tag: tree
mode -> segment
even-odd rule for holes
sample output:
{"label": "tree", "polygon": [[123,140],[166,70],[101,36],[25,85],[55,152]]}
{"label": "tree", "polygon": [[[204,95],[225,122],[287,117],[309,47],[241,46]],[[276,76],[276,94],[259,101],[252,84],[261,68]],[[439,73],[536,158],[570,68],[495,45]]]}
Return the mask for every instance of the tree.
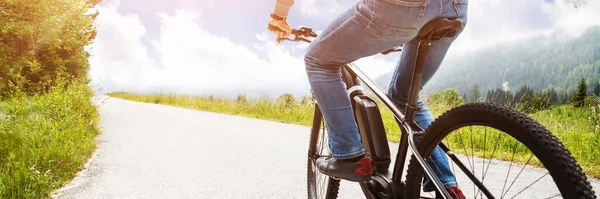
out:
{"label": "tree", "polygon": [[479,85],[477,84],[475,84],[472,91],[470,100],[468,101],[472,102],[476,102],[480,101],[480,96]]}
{"label": "tree", "polygon": [[582,107],[584,106],[585,98],[587,95],[587,86],[585,80],[585,78],[581,78],[581,80],[578,85],[576,93],[574,97],[574,101],[573,102],[575,107]]}
{"label": "tree", "polygon": [[514,97],[514,102],[512,103],[530,103],[533,98],[534,93],[533,89],[532,89],[526,85],[523,85],[517,92]]}
{"label": "tree", "polygon": [[66,86],[75,81],[87,80],[87,74],[89,67],[89,55],[85,50],[85,46],[89,45],[95,37],[96,33],[92,25],[98,13],[90,13],[88,9],[98,4],[99,0],[82,1],[78,0],[46,1],[28,0],[6,1],[2,0],[0,4],[0,98],[4,98],[16,92],[22,92],[26,94],[42,93],[48,91],[55,86]]}
{"label": "tree", "polygon": [[559,100],[559,104],[566,104],[570,103],[571,97],[569,93],[570,92],[563,92],[563,93],[560,98]]}
{"label": "tree", "polygon": [[549,103],[553,105],[558,104],[559,102],[559,97],[557,92],[553,87],[548,90]]}
{"label": "tree", "polygon": [[593,91],[596,96],[600,96],[600,82],[596,82],[598,81],[596,79],[594,82],[594,91]]}
{"label": "tree", "polygon": [[488,91],[486,97],[486,102],[500,104],[510,107],[514,105],[512,102],[514,98],[511,92],[510,91],[506,91],[500,88],[499,88]]}
{"label": "tree", "polygon": [[537,111],[547,109],[550,105],[550,101],[549,92],[545,91],[540,91],[535,93],[532,100],[528,111],[532,113]]}

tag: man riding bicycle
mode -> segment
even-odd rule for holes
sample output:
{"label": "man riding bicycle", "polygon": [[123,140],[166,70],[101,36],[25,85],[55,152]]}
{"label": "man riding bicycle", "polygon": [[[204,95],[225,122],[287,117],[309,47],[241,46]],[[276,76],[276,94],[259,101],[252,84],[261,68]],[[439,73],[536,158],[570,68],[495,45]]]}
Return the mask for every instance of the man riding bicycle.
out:
{"label": "man riding bicycle", "polygon": [[[332,157],[323,157],[316,160],[317,167],[324,174],[351,181],[366,181],[371,179],[371,160],[365,155],[349,97],[341,78],[341,67],[358,59],[376,54],[398,46],[405,45],[405,50],[394,72],[388,91],[389,96],[402,110],[407,103],[413,71],[416,59],[416,51],[409,48],[418,44],[415,38],[420,30],[427,22],[440,17],[460,19],[466,25],[467,0],[360,0],[357,4],[333,20],[325,30],[312,42],[305,55],[306,70],[313,93],[325,118]],[[448,159],[439,146],[434,152],[429,163],[448,191],[455,198],[465,198],[461,190],[457,188],[456,180],[450,169]],[[454,38],[445,38],[432,42],[426,59],[421,88],[429,81],[440,65]],[[286,20],[290,7],[294,4],[294,0],[276,0],[275,10],[269,22],[269,30],[276,34],[278,38],[287,38],[292,30]],[[414,114],[415,122],[425,130],[434,120],[431,114],[422,102],[418,102],[420,109]],[[434,191],[435,187],[427,176],[424,183],[424,191]]]}

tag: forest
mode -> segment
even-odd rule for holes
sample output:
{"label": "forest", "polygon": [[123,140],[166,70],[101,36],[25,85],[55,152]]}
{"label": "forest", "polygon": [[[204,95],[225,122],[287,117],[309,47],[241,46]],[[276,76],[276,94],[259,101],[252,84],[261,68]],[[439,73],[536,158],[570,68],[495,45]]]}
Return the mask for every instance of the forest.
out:
{"label": "forest", "polygon": [[[448,57],[443,63],[439,70],[429,83],[424,88],[423,93],[439,92],[447,88],[455,88],[463,95],[468,96],[472,95],[474,85],[476,83],[484,101],[488,91],[496,93],[500,91],[515,93],[524,88],[535,92],[546,90],[550,91],[560,98],[572,96],[583,77],[589,93],[598,89],[600,74],[600,26],[590,28],[580,37],[568,39],[563,35],[557,33],[530,39],[501,44],[493,47],[469,53],[468,56],[454,57]],[[388,73],[377,78],[376,82],[383,87],[387,86],[392,73]]]}

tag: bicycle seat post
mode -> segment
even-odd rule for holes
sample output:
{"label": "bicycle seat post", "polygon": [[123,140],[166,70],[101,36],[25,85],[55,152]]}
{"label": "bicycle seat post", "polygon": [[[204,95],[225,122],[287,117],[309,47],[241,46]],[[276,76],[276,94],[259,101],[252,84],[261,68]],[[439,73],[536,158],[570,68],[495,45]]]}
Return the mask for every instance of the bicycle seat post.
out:
{"label": "bicycle seat post", "polygon": [[462,22],[457,19],[439,18],[431,21],[422,27],[416,39],[419,41],[418,45],[417,58],[413,74],[408,103],[406,106],[406,119],[410,124],[414,131],[424,131],[414,121],[414,113],[420,109],[417,104],[418,96],[420,90],[424,68],[424,66],[429,48],[433,41],[439,40],[445,37],[454,37],[458,32],[462,26]]}
{"label": "bicycle seat post", "polygon": [[[417,47],[417,57],[414,68],[409,95],[408,102],[406,105],[405,120],[409,123],[412,130],[408,136],[408,141],[410,148],[412,148],[413,152],[417,150],[414,137],[415,133],[423,132],[422,128],[418,126],[414,120],[414,115],[416,111],[420,110],[420,107],[417,105],[418,95],[420,91],[423,73],[429,48],[432,44],[432,42],[439,40],[445,37],[454,37],[458,32],[462,26],[462,22],[456,19],[442,18],[438,18],[429,22],[422,27],[416,38],[418,42]],[[436,187],[440,190],[443,186],[440,180],[434,174],[433,170],[427,165],[419,154],[415,154],[418,158],[419,162],[424,168],[426,173],[430,176]],[[447,191],[443,191],[443,198],[451,198]]]}

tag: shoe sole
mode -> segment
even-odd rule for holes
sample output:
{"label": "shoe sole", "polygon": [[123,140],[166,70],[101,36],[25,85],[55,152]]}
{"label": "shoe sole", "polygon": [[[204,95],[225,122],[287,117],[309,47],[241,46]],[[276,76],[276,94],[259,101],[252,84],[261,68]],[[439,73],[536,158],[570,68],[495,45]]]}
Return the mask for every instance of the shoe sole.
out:
{"label": "shoe sole", "polygon": [[333,178],[334,179],[339,180],[341,179],[354,182],[362,182],[371,180],[372,175],[368,174],[369,175],[361,175],[343,176],[335,176],[329,173],[320,171],[320,172]]}

